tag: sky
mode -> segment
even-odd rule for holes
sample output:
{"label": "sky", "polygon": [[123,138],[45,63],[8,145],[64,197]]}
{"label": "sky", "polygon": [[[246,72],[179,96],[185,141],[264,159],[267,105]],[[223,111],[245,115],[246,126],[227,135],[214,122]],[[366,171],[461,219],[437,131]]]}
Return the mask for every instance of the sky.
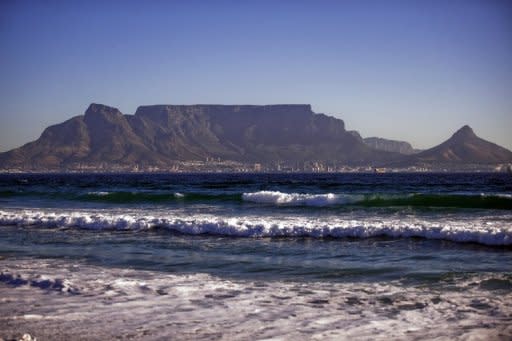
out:
{"label": "sky", "polygon": [[467,123],[480,136],[512,150],[512,2],[488,0],[476,1],[431,0],[427,1],[299,1],[218,1],[212,0],[152,1],[19,1],[1,0],[0,5],[0,151],[5,151],[38,138],[46,127],[83,113],[91,102],[117,107],[125,114],[133,114],[139,105],[158,104],[311,104],[314,111],[343,119],[348,130],[358,130],[363,137],[375,136],[407,141],[417,148],[428,148],[440,143]]}

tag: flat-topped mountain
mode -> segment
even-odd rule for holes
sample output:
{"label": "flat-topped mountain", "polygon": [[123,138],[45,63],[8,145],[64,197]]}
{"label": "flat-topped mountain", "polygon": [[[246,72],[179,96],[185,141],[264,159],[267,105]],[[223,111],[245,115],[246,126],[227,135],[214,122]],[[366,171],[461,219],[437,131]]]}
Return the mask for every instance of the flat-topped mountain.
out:
{"label": "flat-topped mountain", "polygon": [[428,163],[450,163],[454,164],[461,163],[486,164],[512,162],[512,152],[504,148],[486,140],[479,138],[469,126],[465,125],[451,136],[452,137],[439,145],[414,155],[413,159],[415,162]]}
{"label": "flat-topped mountain", "polygon": [[134,115],[125,115],[115,108],[99,104],[91,104],[84,114],[47,128],[38,139],[23,146],[0,154],[0,169],[43,170],[88,169],[110,169],[114,166],[170,169],[177,163],[211,160],[249,164],[297,165],[296,169],[306,169],[304,165],[309,164],[311,169],[325,169],[326,165],[343,166],[378,166],[405,167],[418,165],[422,166],[507,163],[512,161],[512,152],[476,136],[470,127],[464,126],[448,140],[438,146],[413,155],[402,155],[410,152],[410,145],[404,142],[381,139],[362,139],[358,132],[346,130],[343,120],[322,114],[313,113],[310,105],[157,105],[139,107]]}
{"label": "flat-topped mountain", "polygon": [[123,115],[118,109],[100,104],[91,104],[84,115],[77,116],[46,129],[38,140],[0,155],[0,168],[43,169],[60,169],[74,164],[105,165],[113,164],[124,165],[146,165],[165,166],[177,161],[216,159],[263,163],[280,162],[299,163],[309,161],[336,162],[350,165],[367,164],[397,159],[398,154],[380,152],[370,148],[347,131],[342,120],[322,114],[313,113],[310,105],[157,105],[139,107],[134,115]]}

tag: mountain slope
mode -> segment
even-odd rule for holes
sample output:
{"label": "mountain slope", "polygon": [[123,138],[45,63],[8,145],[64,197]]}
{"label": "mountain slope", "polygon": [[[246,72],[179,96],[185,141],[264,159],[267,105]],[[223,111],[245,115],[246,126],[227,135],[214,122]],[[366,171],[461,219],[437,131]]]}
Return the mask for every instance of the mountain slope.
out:
{"label": "mountain slope", "polygon": [[168,106],[144,106],[139,108],[134,116],[134,129],[161,153],[174,158],[204,158],[209,156],[246,161],[258,161],[268,162],[282,160],[296,162],[310,160],[330,160],[352,162],[362,162],[371,158],[381,159],[383,158],[346,132],[343,121],[326,115],[313,113],[309,105],[232,106],[218,105]]}
{"label": "mountain slope", "polygon": [[381,152],[371,149],[359,139],[346,131],[343,120],[312,112],[310,105],[271,105],[265,106],[243,105],[156,105],[139,107],[134,115],[123,115],[118,109],[99,104],[91,104],[83,116],[77,116],[63,123],[47,128],[38,140],[0,155],[0,167],[16,167],[24,169],[57,169],[77,164],[98,165],[132,165],[136,164],[166,166],[177,160],[204,160],[208,158],[218,158],[243,162],[254,162],[271,163],[276,161],[294,163],[310,161],[323,161],[353,164],[381,163],[399,158],[398,154]]}
{"label": "mountain slope", "polygon": [[418,152],[407,142],[403,141],[391,140],[382,138],[374,137],[370,137],[368,138],[364,138],[363,141],[365,144],[374,149],[386,151],[391,152],[395,152],[406,155],[410,155]]}
{"label": "mountain slope", "polygon": [[512,162],[512,152],[502,147],[478,137],[469,126],[465,125],[455,133],[449,139],[437,146],[419,153],[415,155],[413,160],[418,162],[435,163],[477,163],[481,164]]}

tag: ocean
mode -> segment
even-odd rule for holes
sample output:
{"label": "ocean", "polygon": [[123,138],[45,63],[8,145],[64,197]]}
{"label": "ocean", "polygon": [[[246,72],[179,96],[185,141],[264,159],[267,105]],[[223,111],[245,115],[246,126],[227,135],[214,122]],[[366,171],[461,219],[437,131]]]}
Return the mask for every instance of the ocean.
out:
{"label": "ocean", "polygon": [[456,339],[512,340],[512,175],[495,173],[491,174],[47,174],[0,174],[0,339],[16,339],[27,333],[39,340],[95,340],[118,339],[162,340],[258,340],[262,339],[303,340],[409,340]]}

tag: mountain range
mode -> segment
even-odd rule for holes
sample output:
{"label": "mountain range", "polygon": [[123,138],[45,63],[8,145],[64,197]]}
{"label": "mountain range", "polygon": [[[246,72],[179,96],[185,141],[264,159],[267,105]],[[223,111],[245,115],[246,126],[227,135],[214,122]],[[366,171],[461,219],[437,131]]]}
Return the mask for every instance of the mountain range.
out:
{"label": "mountain range", "polygon": [[512,162],[512,152],[476,136],[470,127],[464,126],[445,142],[435,147],[418,153],[406,142],[374,138],[364,139],[356,132],[346,130],[343,120],[322,114],[313,113],[310,105],[293,104],[289,105],[162,105],[140,106],[134,115],[125,115],[115,108],[100,104],[91,104],[84,114],[45,129],[39,139],[7,152],[0,154],[0,169],[43,170],[58,170],[80,165],[133,165],[167,167],[176,162],[214,160],[223,160],[244,163],[270,163],[301,164],[308,162],[321,162],[333,164],[354,166],[361,165],[381,166],[388,165],[463,164],[467,163],[488,164]]}

